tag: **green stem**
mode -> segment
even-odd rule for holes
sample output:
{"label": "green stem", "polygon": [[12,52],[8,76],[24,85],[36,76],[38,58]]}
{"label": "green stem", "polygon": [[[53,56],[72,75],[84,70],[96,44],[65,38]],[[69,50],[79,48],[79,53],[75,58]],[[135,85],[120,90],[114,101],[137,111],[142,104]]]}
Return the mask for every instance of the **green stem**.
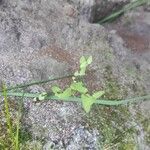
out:
{"label": "green stem", "polygon": [[108,22],[116,18],[120,15],[124,13],[137,7],[143,5],[149,1],[147,0],[136,0],[138,1],[131,2],[125,6],[120,10],[116,12],[115,12],[108,16],[98,22],[97,23],[101,24],[107,22]]}
{"label": "green stem", "polygon": [[[137,97],[128,99],[120,100],[108,100],[100,99],[96,100],[95,104],[105,105],[112,106],[120,105],[124,104],[137,102],[145,100],[150,100],[150,95],[146,95],[146,96]],[[17,93],[17,92],[15,93],[7,92],[7,96],[11,96],[22,97],[22,96],[30,98],[38,98],[40,94],[36,93]],[[69,97],[68,99],[64,99],[63,101],[70,102],[80,102],[81,104],[81,98],[77,97]],[[44,99],[47,100],[63,100],[55,96],[49,95]],[[0,92],[0,95],[2,95],[2,92]]]}
{"label": "green stem", "polygon": [[11,120],[11,115],[9,109],[7,95],[6,87],[7,86],[3,85],[3,92],[0,94],[4,97],[4,101],[5,113],[6,122],[8,127],[7,130],[8,128],[8,133],[11,139],[11,141],[13,145],[14,148],[15,146],[15,141],[12,127]]}
{"label": "green stem", "polygon": [[[42,84],[56,80],[58,80],[66,78],[73,77],[73,74],[70,74],[70,75],[59,77],[45,80],[32,82],[32,83],[25,84],[21,84],[13,87],[7,88],[6,91],[14,90],[15,89],[24,88],[35,85]],[[3,92],[3,90],[0,90],[0,92]]]}

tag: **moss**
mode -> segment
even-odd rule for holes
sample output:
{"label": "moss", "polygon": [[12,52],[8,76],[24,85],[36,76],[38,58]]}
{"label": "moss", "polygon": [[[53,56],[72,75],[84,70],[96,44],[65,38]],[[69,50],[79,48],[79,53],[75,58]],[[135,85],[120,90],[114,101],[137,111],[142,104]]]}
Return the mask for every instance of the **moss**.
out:
{"label": "moss", "polygon": [[[100,145],[105,148],[118,150],[129,149],[131,146],[133,150],[136,145],[134,141],[134,134],[136,131],[134,127],[129,127],[132,117],[128,108],[128,106],[112,106],[108,107],[108,106],[95,105],[86,120],[89,124],[90,129],[97,128],[100,134]],[[119,84],[117,80],[113,75],[112,70],[110,66],[106,66],[104,75],[105,83],[105,87],[106,91],[105,98],[108,99],[122,99],[126,92],[126,90],[122,88]]]}
{"label": "moss", "polygon": [[27,128],[21,128],[19,132],[20,134],[19,135],[20,143],[24,144],[27,140],[28,141],[32,139],[32,136],[31,132],[29,132]]}
{"label": "moss", "polygon": [[141,112],[139,110],[136,114],[136,117],[137,123],[138,121],[140,125],[141,123],[142,129],[145,135],[144,138],[146,144],[150,146],[150,126],[149,121],[150,123],[150,117],[147,117],[143,116]]}
{"label": "moss", "polygon": [[133,77],[135,78],[136,76],[136,68],[130,67],[131,66],[126,66],[126,72],[128,76]]}
{"label": "moss", "polygon": [[121,87],[122,86],[118,83],[117,78],[113,75],[111,66],[107,65],[105,68],[104,76],[105,84],[105,92],[106,98],[111,99],[122,99],[125,94],[126,96],[126,92],[125,88]]}
{"label": "moss", "polygon": [[107,50],[105,53],[105,59],[111,61],[112,61],[116,58],[115,57],[113,54],[111,50]]}
{"label": "moss", "polygon": [[134,66],[130,67],[132,66],[125,65],[127,66],[123,69],[125,70],[127,75],[128,75],[130,81],[131,81],[133,82],[128,85],[128,87],[135,93],[133,94],[137,96],[140,95],[140,96],[146,94],[144,84],[140,84],[144,82],[143,80],[144,80],[143,74],[139,71],[139,69]]}
{"label": "moss", "polygon": [[[115,147],[116,144],[119,150],[120,148],[118,147],[125,147],[129,144],[130,145],[135,145],[133,136],[135,132],[135,129],[131,127],[128,127],[127,121],[129,124],[130,122],[131,115],[129,112],[128,108],[124,106],[112,107],[101,106],[97,106],[95,105],[87,118],[87,122],[89,123],[89,127],[92,129],[94,128],[98,129],[98,130],[100,134],[100,144],[104,146],[102,147],[110,147],[113,145],[115,149],[117,149],[116,146]],[[127,140],[126,141],[126,142],[123,141]],[[130,141],[129,139],[130,136]]]}
{"label": "moss", "polygon": [[40,141],[34,140],[36,141],[28,141],[23,145],[21,147],[22,150],[42,150],[42,143]]}

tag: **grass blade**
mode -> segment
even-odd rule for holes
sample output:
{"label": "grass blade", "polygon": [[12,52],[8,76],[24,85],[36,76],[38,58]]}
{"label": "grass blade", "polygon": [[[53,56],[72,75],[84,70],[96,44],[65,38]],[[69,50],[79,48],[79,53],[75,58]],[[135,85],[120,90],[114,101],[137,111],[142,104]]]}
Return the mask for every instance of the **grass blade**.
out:
{"label": "grass blade", "polygon": [[19,138],[20,122],[21,116],[23,103],[24,93],[23,93],[19,106],[19,110],[17,114],[17,120],[16,129],[15,142],[15,146],[16,146],[15,150],[19,150],[20,149]]}
{"label": "grass blade", "polygon": [[14,146],[15,141],[13,131],[11,121],[11,115],[9,109],[7,95],[6,87],[7,86],[3,85],[3,91],[2,95],[4,96],[4,101],[5,115],[6,121],[8,128],[7,126],[8,133],[10,137],[12,144],[13,148],[15,145]]}
{"label": "grass blade", "polygon": [[120,10],[116,12],[115,12],[108,16],[96,23],[102,24],[108,22],[109,22],[115,19],[124,13],[135,8],[140,6],[143,5],[149,1],[147,0],[137,0],[133,2],[131,2],[125,6]]}

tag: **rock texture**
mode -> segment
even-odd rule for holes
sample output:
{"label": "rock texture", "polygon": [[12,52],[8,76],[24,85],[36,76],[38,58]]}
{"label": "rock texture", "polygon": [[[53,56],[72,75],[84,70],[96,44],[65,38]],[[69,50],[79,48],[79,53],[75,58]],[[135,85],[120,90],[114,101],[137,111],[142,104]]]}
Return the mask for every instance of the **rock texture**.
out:
{"label": "rock texture", "polygon": [[[150,62],[131,53],[130,49],[124,48],[124,41],[113,31],[109,32],[101,25],[89,23],[102,18],[105,13],[99,16],[98,14],[103,12],[103,8],[99,10],[99,6],[103,3],[103,7],[111,3],[109,10],[114,8],[116,4],[120,6],[126,2],[114,1],[113,0],[105,3],[101,1],[88,0],[78,0],[76,1],[68,0],[14,0],[2,0],[0,3],[0,79],[5,82],[8,86],[22,83],[26,83],[35,80],[41,80],[56,76],[64,76],[77,69],[79,58],[83,55],[92,55],[94,61],[85,80],[89,89],[95,90],[100,89],[108,89],[107,82],[110,77],[116,80],[120,90],[120,93],[116,93],[118,98],[124,98],[149,93],[150,91]],[[35,140],[39,138],[47,141],[47,145],[42,149],[53,144],[55,149],[87,149],[91,150],[98,149],[97,143],[98,139],[98,132],[95,128],[93,131],[86,129],[83,119],[84,113],[81,109],[81,106],[76,104],[51,101],[36,103],[29,99],[27,99],[24,105],[25,105],[26,112],[24,121],[27,126],[29,126]],[[46,84],[42,86],[34,86],[26,90],[33,92],[42,92],[49,89],[51,85]],[[63,80],[59,83],[63,86],[70,81]],[[110,98],[117,98],[115,96],[110,96]]]}
{"label": "rock texture", "polygon": [[116,11],[120,9],[125,5],[131,1],[129,0],[105,0],[107,1],[99,0],[95,0],[95,5],[93,7],[93,12],[92,16],[93,16],[91,20],[89,21],[93,22],[97,22],[101,20],[99,19],[102,19],[107,16],[111,14],[111,13]]}

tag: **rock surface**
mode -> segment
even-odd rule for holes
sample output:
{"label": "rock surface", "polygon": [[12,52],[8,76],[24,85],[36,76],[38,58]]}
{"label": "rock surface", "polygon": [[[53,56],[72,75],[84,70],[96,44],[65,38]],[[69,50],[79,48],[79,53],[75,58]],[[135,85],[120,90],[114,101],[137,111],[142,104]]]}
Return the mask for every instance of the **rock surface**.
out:
{"label": "rock surface", "polygon": [[[146,94],[150,93],[150,64],[149,57],[146,59],[139,57],[124,46],[124,42],[122,38],[117,35],[114,31],[110,32],[100,25],[89,23],[102,17],[97,15],[103,11],[98,9],[102,1],[87,0],[79,0],[75,1],[69,0],[16,0],[11,1],[7,0],[2,0],[0,3],[0,79],[5,82],[8,86],[21,83],[25,83],[36,80],[43,80],[49,78],[49,77],[64,76],[77,69],[79,58],[83,55],[93,55],[93,62],[86,77],[85,81],[90,90],[104,89],[110,94],[107,84],[108,80],[113,79],[118,84],[119,92],[117,96],[111,94],[109,98],[124,98]],[[24,122],[28,126],[29,126],[35,140],[39,138],[44,140],[48,143],[43,149],[50,145],[57,149],[87,149],[91,150],[98,149],[98,132],[95,128],[91,131],[87,129],[83,119],[85,113],[81,110],[81,106],[77,104],[51,101],[36,103],[29,99],[24,103],[26,111]],[[51,85],[46,84],[42,86],[33,86],[27,90],[31,92],[42,92],[49,89]],[[108,10],[113,9],[117,2],[120,6],[128,1],[113,1],[113,0],[103,5],[110,4]],[[59,83],[63,86],[69,81],[64,80]]]}

